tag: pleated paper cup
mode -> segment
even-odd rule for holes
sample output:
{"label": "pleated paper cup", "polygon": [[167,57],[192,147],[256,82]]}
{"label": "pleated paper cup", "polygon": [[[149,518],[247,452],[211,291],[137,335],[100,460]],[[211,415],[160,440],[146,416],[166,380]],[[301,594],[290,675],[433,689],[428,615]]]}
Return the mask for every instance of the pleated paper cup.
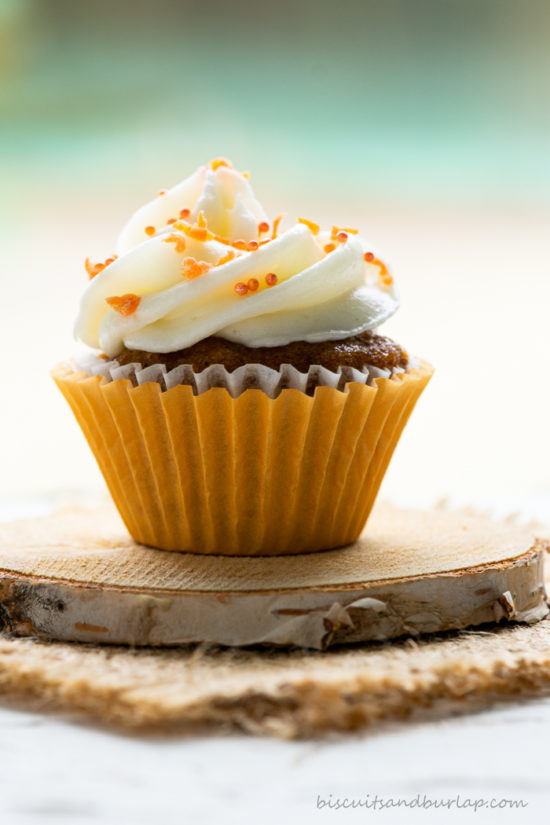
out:
{"label": "pleated paper cup", "polygon": [[431,377],[432,367],[423,363],[418,367],[367,383],[349,382],[342,389],[317,385],[311,394],[295,389],[282,389],[274,399],[260,389],[246,389],[235,397],[223,386],[196,393],[191,386],[181,384],[164,390],[157,381],[147,381],[136,387],[130,379],[107,380],[103,375],[90,376],[67,365],[57,367],[52,375],[70,406],[87,439],[126,527],[137,542],[161,549],[208,554],[239,555],[275,555],[305,553],[346,545],[357,539],[369,515],[394,448],[420,394]]}

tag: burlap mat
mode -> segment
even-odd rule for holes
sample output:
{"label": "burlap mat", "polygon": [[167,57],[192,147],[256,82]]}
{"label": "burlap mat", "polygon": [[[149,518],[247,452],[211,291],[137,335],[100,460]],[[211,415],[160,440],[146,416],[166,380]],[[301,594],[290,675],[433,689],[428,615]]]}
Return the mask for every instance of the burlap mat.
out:
{"label": "burlap mat", "polygon": [[383,721],[472,710],[494,702],[550,692],[550,619],[531,626],[511,626],[482,631],[464,631],[444,636],[320,652],[186,648],[164,650],[115,648],[0,638],[0,693],[3,701],[53,711],[69,711],[118,728],[160,732],[192,732],[199,727],[237,729],[251,733],[288,738],[318,736],[331,731],[342,732],[356,731]]}

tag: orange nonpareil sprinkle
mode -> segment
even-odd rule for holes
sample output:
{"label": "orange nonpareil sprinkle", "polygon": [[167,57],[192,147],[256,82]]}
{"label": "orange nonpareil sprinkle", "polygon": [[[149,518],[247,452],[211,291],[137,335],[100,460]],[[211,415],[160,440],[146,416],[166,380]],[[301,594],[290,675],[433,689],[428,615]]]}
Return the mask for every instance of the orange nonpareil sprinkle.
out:
{"label": "orange nonpareil sprinkle", "polygon": [[274,239],[277,237],[278,229],[280,223],[283,218],[285,217],[286,213],[282,213],[276,217],[273,222],[272,239]]}
{"label": "orange nonpareil sprinkle", "polygon": [[120,296],[113,296],[105,299],[109,306],[110,306],[117,312],[124,317],[134,314],[139,306],[141,301],[141,297],[131,293]]}
{"label": "orange nonpareil sprinkle", "polygon": [[188,257],[183,260],[183,263],[181,272],[189,281],[209,272],[208,271],[212,268],[212,264],[202,261],[198,261],[192,257]]}
{"label": "orange nonpareil sprinkle", "polygon": [[234,250],[229,250],[228,253],[220,258],[217,263],[216,266],[220,266],[226,263],[227,263],[235,258],[236,254]]}
{"label": "orange nonpareil sprinkle", "polygon": [[258,224],[258,232],[260,235],[269,231],[270,226],[268,222],[267,221],[263,221]]}
{"label": "orange nonpareil sprinkle", "polygon": [[258,241],[252,240],[248,242],[248,250],[251,251],[255,251],[259,248],[259,244]]}
{"label": "orange nonpareil sprinkle", "polygon": [[265,281],[268,287],[270,287],[275,286],[278,282],[278,276],[274,273],[268,273],[265,277]]}
{"label": "orange nonpareil sprinkle", "polygon": [[235,284],[234,289],[235,293],[242,296],[246,295],[248,292],[248,286],[243,282],[239,282]]}
{"label": "orange nonpareil sprinkle", "polygon": [[252,278],[248,280],[247,285],[248,290],[252,291],[256,291],[259,286],[259,282],[256,278]]}
{"label": "orange nonpareil sprinkle", "polygon": [[336,244],[332,243],[329,243],[324,246],[324,250],[327,254],[335,250],[336,248]]}
{"label": "orange nonpareil sprinkle", "polygon": [[145,227],[145,233],[150,236],[154,235],[156,230],[154,226],[153,226],[150,225]]}
{"label": "orange nonpareil sprinkle", "polygon": [[176,223],[177,218],[171,218],[167,220],[166,224],[169,225]]}
{"label": "orange nonpareil sprinkle", "polygon": [[339,231],[336,236],[336,238],[339,242],[344,243],[348,240],[348,235],[347,233],[343,231]]}
{"label": "orange nonpareil sprinkle", "polygon": [[248,242],[247,242],[243,240],[236,240],[232,242],[232,246],[237,249],[247,251],[248,249]]}
{"label": "orange nonpareil sprinkle", "polygon": [[314,235],[318,234],[320,228],[318,224],[311,221],[307,219],[299,217],[297,221],[307,226]]}
{"label": "orange nonpareil sprinkle", "polygon": [[108,258],[102,263],[101,262],[94,264],[92,264],[89,258],[85,258],[85,268],[88,274],[90,280],[101,272],[108,266],[116,260],[117,256],[115,255]]}
{"label": "orange nonpareil sprinkle", "polygon": [[374,255],[374,253],[369,251],[364,253],[364,259],[367,263],[371,263],[379,267],[379,277],[383,283],[389,286],[393,283],[394,279],[389,273],[387,267],[384,262],[383,262]]}
{"label": "orange nonpareil sprinkle", "polygon": [[190,209],[186,208],[183,208],[179,213],[179,217],[182,219],[186,219],[190,214]]}
{"label": "orange nonpareil sprinkle", "polygon": [[158,192],[158,196],[162,196],[166,194],[166,190],[161,190]]}
{"label": "orange nonpareil sprinkle", "polygon": [[209,162],[209,165],[212,170],[215,171],[221,166],[230,168],[233,168],[230,161],[223,157],[217,157]]}

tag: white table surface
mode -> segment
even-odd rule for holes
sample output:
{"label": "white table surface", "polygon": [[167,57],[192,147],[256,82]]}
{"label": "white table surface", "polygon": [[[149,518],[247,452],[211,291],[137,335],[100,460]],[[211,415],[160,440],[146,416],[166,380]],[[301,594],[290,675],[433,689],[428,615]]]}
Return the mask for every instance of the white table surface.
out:
{"label": "white table surface", "polygon": [[[354,737],[337,737],[315,742],[283,742],[237,735],[169,738],[126,736],[57,716],[0,707],[0,823],[31,825],[50,823],[118,825],[149,823],[186,823],[211,825],[239,823],[308,823],[344,821],[406,822],[548,823],[550,816],[550,697],[501,705],[486,711],[434,721],[395,724]],[[390,799],[412,801],[420,794],[419,800],[453,800],[451,808],[338,809],[318,806],[318,801]],[[48,511],[53,501],[50,496],[21,499],[6,498],[0,502],[0,519]],[[524,800],[524,809],[499,809],[463,807],[477,800]],[[524,518],[537,516],[547,497],[514,497]]]}

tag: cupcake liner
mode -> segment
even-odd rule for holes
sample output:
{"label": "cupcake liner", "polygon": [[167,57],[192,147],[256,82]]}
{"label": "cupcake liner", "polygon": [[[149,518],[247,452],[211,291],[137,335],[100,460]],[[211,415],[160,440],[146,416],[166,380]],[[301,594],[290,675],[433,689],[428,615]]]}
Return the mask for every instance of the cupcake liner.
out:
{"label": "cupcake liner", "polygon": [[219,365],[197,374],[187,367],[167,372],[164,367],[104,365],[92,376],[69,365],[59,365],[52,375],[70,405],[88,441],[127,528],[135,540],[161,549],[230,555],[274,555],[311,552],[347,544],[357,539],[372,507],[387,466],[406,421],[433,371],[424,364],[380,378],[371,369],[333,372],[313,366],[306,375],[286,366],[277,371],[255,365],[228,373]]}
{"label": "cupcake liner", "polygon": [[[164,363],[159,363],[145,368],[139,363],[119,364],[117,360],[107,361],[92,351],[85,351],[74,357],[75,368],[89,375],[100,375],[108,382],[124,379],[130,380],[134,386],[152,382],[158,383],[163,391],[179,385],[190,386],[196,395],[215,387],[224,387],[233,398],[248,389],[260,389],[271,398],[275,398],[284,389],[296,389],[311,395],[319,385],[344,390],[346,384],[353,382],[372,385],[375,379],[405,372],[402,368],[388,369],[367,365],[360,370],[345,366],[333,371],[318,365],[312,365],[305,374],[288,364],[284,364],[277,370],[258,364],[248,364],[229,372],[220,364],[212,365],[200,372],[195,372],[190,365],[181,365],[169,371]],[[411,361],[408,368],[418,366],[417,361]]]}

